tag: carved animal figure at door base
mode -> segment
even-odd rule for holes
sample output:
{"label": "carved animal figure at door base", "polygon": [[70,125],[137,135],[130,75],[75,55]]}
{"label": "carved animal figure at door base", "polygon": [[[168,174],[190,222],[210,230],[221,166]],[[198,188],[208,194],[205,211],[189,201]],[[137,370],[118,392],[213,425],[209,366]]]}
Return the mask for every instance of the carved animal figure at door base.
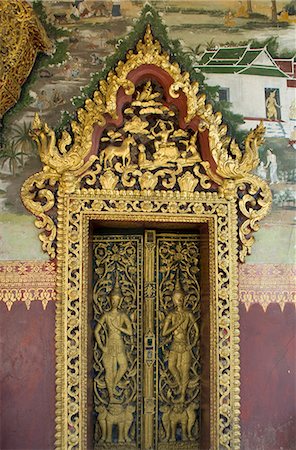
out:
{"label": "carved animal figure at door base", "polygon": [[133,414],[136,408],[132,405],[125,406],[118,404],[114,403],[110,403],[107,408],[100,406],[98,408],[98,421],[101,433],[100,441],[112,444],[112,436],[113,426],[117,428],[118,439],[117,437],[118,444],[128,443],[132,442],[129,436],[129,431],[131,427],[133,420]]}
{"label": "carved animal figure at door base", "polygon": [[187,407],[183,404],[176,404],[170,407],[171,406],[166,405],[161,408],[162,414],[162,422],[163,428],[165,432],[165,439],[163,440],[176,443],[176,433],[178,425],[181,427],[181,432],[182,442],[195,439],[192,432],[193,427],[196,421],[196,413],[197,405],[193,403],[187,406]]}

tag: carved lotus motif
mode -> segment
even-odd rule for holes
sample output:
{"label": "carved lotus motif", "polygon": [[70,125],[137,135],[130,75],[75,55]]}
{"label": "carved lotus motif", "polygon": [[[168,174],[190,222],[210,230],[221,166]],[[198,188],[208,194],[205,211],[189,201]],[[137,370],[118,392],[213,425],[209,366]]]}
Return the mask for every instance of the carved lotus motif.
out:
{"label": "carved lotus motif", "polygon": [[149,189],[154,190],[154,189],[156,186],[158,181],[158,177],[156,176],[151,172],[147,171],[139,178],[139,182],[142,190]]}
{"label": "carved lotus motif", "polygon": [[194,190],[198,183],[198,181],[190,172],[186,172],[179,180],[179,185],[182,192],[194,192]]}
{"label": "carved lotus motif", "polygon": [[115,189],[119,179],[119,177],[115,175],[112,171],[108,170],[103,175],[102,174],[100,179],[102,187],[102,188],[107,190],[111,190]]}

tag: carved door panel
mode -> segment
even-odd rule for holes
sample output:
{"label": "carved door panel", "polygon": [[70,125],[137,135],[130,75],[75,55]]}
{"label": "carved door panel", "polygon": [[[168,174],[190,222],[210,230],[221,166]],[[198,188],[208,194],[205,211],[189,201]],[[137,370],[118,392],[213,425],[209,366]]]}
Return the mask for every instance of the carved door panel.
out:
{"label": "carved door panel", "polygon": [[199,434],[200,363],[199,344],[200,297],[199,280],[199,255],[198,238],[197,234],[165,233],[148,230],[138,234],[107,234],[94,237],[94,277],[93,298],[95,343],[94,348],[94,401],[95,431],[95,449],[177,449],[198,449]]}

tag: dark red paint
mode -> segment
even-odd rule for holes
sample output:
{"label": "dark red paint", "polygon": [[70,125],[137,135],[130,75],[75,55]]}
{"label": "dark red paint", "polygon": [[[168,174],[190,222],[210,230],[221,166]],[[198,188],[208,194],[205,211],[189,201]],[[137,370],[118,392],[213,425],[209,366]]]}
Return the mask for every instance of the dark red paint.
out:
{"label": "dark red paint", "polygon": [[1,398],[1,437],[0,446],[1,450],[45,450],[54,448],[55,385],[55,357],[54,338],[55,334],[54,327],[55,303],[50,301],[44,312],[41,302],[32,302],[29,310],[27,310],[24,303],[15,303],[9,313],[3,302],[0,302],[1,363],[0,368]]}
{"label": "dark red paint", "polygon": [[295,339],[296,317],[295,306],[286,303],[283,313],[278,305],[273,304],[268,307],[266,312],[258,305],[251,306],[248,313],[242,305],[240,314],[241,332],[241,412],[242,450],[294,450],[296,446],[296,429],[295,425],[296,409],[295,354],[296,344]]}
{"label": "dark red paint", "polygon": [[[0,302],[1,356],[1,450],[46,450],[54,448],[55,369],[54,336],[54,302],[49,302],[46,311],[42,309],[41,303],[32,303],[28,312],[23,304],[15,304],[9,313],[4,304]],[[248,312],[241,305],[241,408],[242,450],[295,450],[295,424],[295,333],[296,315],[294,306],[287,304],[282,313],[278,305],[270,305],[265,313],[259,305],[252,306]]]}

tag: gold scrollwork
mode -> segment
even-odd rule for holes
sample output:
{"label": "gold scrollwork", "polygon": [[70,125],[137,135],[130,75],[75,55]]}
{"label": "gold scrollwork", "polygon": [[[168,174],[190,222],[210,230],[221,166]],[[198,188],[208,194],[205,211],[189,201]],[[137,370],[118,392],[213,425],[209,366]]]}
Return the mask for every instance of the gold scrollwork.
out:
{"label": "gold scrollwork", "polygon": [[[262,123],[246,137],[244,151],[240,150],[237,144],[227,136],[227,127],[222,122],[222,113],[213,113],[212,106],[206,103],[205,94],[198,94],[198,84],[190,82],[188,73],[182,73],[177,63],[171,63],[169,55],[162,51],[160,44],[153,36],[148,24],[144,38],[138,42],[135,52],[129,50],[124,61],[120,61],[105,81],[101,81],[99,90],[95,91],[92,99],[87,99],[84,106],[77,111],[77,120],[71,123],[72,135],[65,130],[57,144],[54,132],[36,116],[31,134],[37,143],[44,170],[26,181],[22,190],[22,198],[26,207],[39,218],[35,224],[43,230],[40,236],[45,251],[54,258],[56,236],[54,211],[50,206],[56,202],[56,188],[66,193],[73,192],[79,188],[99,187],[112,191],[116,189],[131,189],[152,190],[170,189],[192,192],[199,190],[214,190],[213,182],[219,186],[219,195],[230,201],[236,201],[242,218],[239,230],[240,248],[239,255],[241,262],[250,253],[253,242],[252,232],[258,229],[260,220],[268,213],[271,203],[271,193],[267,183],[251,173],[258,163],[258,148],[263,139],[264,129]],[[165,104],[161,90],[153,81],[146,81],[139,89],[127,78],[130,72],[144,64],[152,64],[166,71],[174,79],[169,89],[171,97],[176,98],[182,90],[187,100],[186,123],[196,116],[201,120],[197,131],[183,130],[177,126],[176,111]],[[121,129],[107,128],[100,141],[100,155],[88,156],[91,150],[94,125],[105,126],[107,113],[113,118],[117,117],[117,93],[121,87],[133,98],[131,104],[124,109],[125,120]],[[216,169],[201,158],[197,141],[198,133],[208,132],[209,147],[216,165]]]}
{"label": "gold scrollwork", "polygon": [[[39,218],[35,225],[45,230],[41,233],[44,250],[48,251],[51,257],[55,257],[55,246],[56,232],[53,218],[48,214],[55,199],[53,192],[55,186],[66,193],[73,192],[83,184],[87,187],[95,184],[99,178],[101,188],[111,190],[118,188],[118,183],[122,183],[123,188],[156,190],[161,189],[179,189],[184,192],[192,192],[200,188],[205,190],[212,189],[212,180],[219,185],[219,194],[231,201],[236,200],[243,219],[239,231],[241,262],[250,253],[253,240],[251,233],[257,230],[259,221],[268,213],[271,202],[271,194],[266,182],[250,173],[258,163],[258,146],[262,143],[264,128],[262,123],[246,137],[244,153],[240,150],[237,144],[226,135],[228,129],[222,122],[221,113],[213,113],[211,105],[206,104],[204,95],[198,95],[198,84],[191,83],[187,73],[182,74],[177,63],[170,63],[169,55],[163,53],[159,42],[153,38],[149,24],[143,40],[138,41],[136,52],[128,51],[125,62],[119,62],[115,70],[109,73],[107,80],[100,83],[100,90],[95,92],[92,99],[87,99],[84,108],[80,108],[77,113],[78,120],[71,123],[73,137],[65,130],[57,144],[53,131],[36,116],[34,121],[32,135],[37,143],[44,170],[26,181],[22,190],[22,196],[25,206]],[[143,64],[154,64],[169,73],[174,81],[170,87],[170,95],[175,98],[180,90],[184,91],[187,101],[187,123],[198,114],[201,120],[198,131],[189,133],[172,125],[175,113],[164,104],[159,90],[149,81],[137,92],[132,82],[127,79],[129,72]],[[116,108],[117,93],[120,87],[124,88],[127,94],[136,96],[124,113],[133,116],[123,124],[122,132],[110,129],[101,139],[101,144],[105,143],[100,152],[100,165],[96,162],[97,156],[87,157],[91,148],[94,123],[104,127],[106,121],[105,116],[108,112],[113,118],[117,117]],[[215,174],[208,161],[202,161],[197,146],[197,132],[209,132],[209,146],[217,168]],[[149,156],[149,145],[154,147],[154,154]],[[132,161],[137,146],[137,161]]]}
{"label": "gold scrollwork", "polygon": [[49,53],[53,47],[42,25],[39,21],[32,8],[26,0],[1,0],[0,5],[0,34],[1,48],[0,71],[0,118],[4,115],[6,111],[16,103],[20,95],[21,87],[26,80],[30,73],[34,64],[38,52],[42,52]]}
{"label": "gold scrollwork", "polygon": [[[91,98],[77,112],[77,120],[71,122],[71,132],[64,131],[59,140],[51,129],[36,116],[31,134],[37,143],[44,169],[24,182],[21,195],[25,205],[37,218],[36,225],[43,230],[41,234],[44,249],[53,259],[58,248],[58,295],[62,300],[57,306],[57,448],[87,448],[86,436],[87,366],[86,362],[87,322],[87,288],[86,269],[88,258],[89,220],[150,223],[154,222],[207,223],[209,228],[211,311],[211,352],[213,364],[210,375],[212,394],[210,423],[212,448],[239,449],[239,348],[237,274],[237,254],[241,260],[250,252],[253,239],[251,235],[270,208],[271,194],[267,184],[251,173],[258,162],[258,147],[262,142],[264,129],[262,123],[247,136],[243,152],[228,136],[220,113],[214,113],[204,94],[198,94],[198,87],[163,50],[148,26],[144,37],[108,75]],[[106,309],[97,309],[97,323],[103,322],[97,334],[97,376],[104,395],[97,405],[98,420],[97,429],[100,445],[110,438],[110,427],[116,427],[124,446],[129,437],[135,445],[136,422],[130,422],[133,408],[139,408],[138,402],[127,395],[129,409],[125,420],[119,405],[113,400],[123,395],[122,382],[132,373],[133,361],[130,350],[135,339],[131,306],[122,301],[122,308],[106,300],[116,283],[110,279],[104,292]],[[170,373],[171,395],[183,401],[175,402],[173,410],[168,410],[164,399],[159,447],[168,448],[167,437],[175,434],[175,427],[182,436],[198,436],[198,401],[190,400],[191,384],[199,379],[190,371],[188,383],[172,369]],[[155,80],[146,80],[135,85],[129,78],[130,72],[144,64],[153,65],[168,73],[173,80],[168,88],[171,99],[183,93],[186,99],[185,124],[182,129],[179,124],[179,112],[174,104],[166,101],[162,88]],[[126,367],[124,354],[129,365],[119,379],[118,373],[106,383],[106,368],[110,361],[103,357],[99,342],[108,347],[112,330],[107,323],[107,314],[112,313],[122,329],[117,338],[121,343],[121,369]],[[181,309],[184,316],[183,344],[190,347],[197,334],[190,325],[198,322],[198,305],[184,302]],[[167,363],[175,347],[175,336],[172,330],[177,304],[169,303],[161,321],[167,343],[166,353]],[[130,103],[124,106],[121,125],[114,127],[114,119],[118,119],[117,96],[119,89],[130,96]],[[119,269],[118,282],[125,299],[125,271]],[[209,160],[204,159],[201,143],[208,136]],[[198,375],[199,356],[190,351],[190,359]],[[152,394],[144,400],[148,411],[153,411],[154,398]],[[180,275],[186,298],[189,293],[183,270]],[[100,142],[95,142],[94,126],[101,129]],[[200,125],[192,125],[196,116]],[[194,416],[196,420],[191,428],[190,421]],[[194,320],[189,320],[189,314],[193,314]],[[169,323],[164,327],[166,316]],[[133,332],[130,337],[130,322]],[[171,285],[170,297],[174,289]]]}
{"label": "gold scrollwork", "polygon": [[[213,332],[211,343],[213,362],[211,366],[211,389],[217,393],[211,399],[211,411],[217,411],[211,415],[211,440],[213,448],[235,449],[239,447],[239,362],[237,276],[235,263],[237,247],[236,239],[230,240],[228,236],[235,236],[236,224],[236,205],[220,197],[215,193],[194,193],[189,196],[182,194],[170,196],[167,192],[150,194],[146,192],[126,192],[123,197],[121,191],[115,192],[111,201],[108,193],[97,190],[83,190],[69,196],[68,209],[60,202],[60,223],[69,230],[66,240],[59,234],[59,255],[63,273],[68,273],[67,281],[64,285],[64,276],[59,272],[58,286],[63,286],[63,290],[58,293],[66,297],[63,306],[67,315],[63,319],[58,308],[57,321],[58,342],[63,342],[67,349],[68,359],[62,365],[63,351],[59,346],[57,370],[58,389],[57,418],[57,448],[62,447],[66,441],[69,448],[86,448],[86,423],[87,417],[84,405],[86,400],[88,370],[86,360],[82,352],[80,339],[87,334],[88,323],[85,319],[87,304],[87,287],[78,282],[87,275],[85,264],[88,252],[89,231],[87,225],[88,221],[98,218],[106,220],[114,220],[115,214],[118,221],[148,221],[161,222],[169,220],[198,223],[213,221],[210,227],[210,280],[216,280],[215,284],[211,284],[211,325]],[[162,414],[170,413],[162,419],[169,424],[171,434],[176,424],[178,430],[186,426],[196,436],[198,423],[198,404],[194,401],[186,406],[192,405],[192,411],[185,410],[181,403],[176,403],[174,412],[165,411],[165,402]],[[107,429],[106,406],[101,412],[100,437]],[[115,404],[111,424],[119,429],[119,409]],[[180,277],[187,298],[192,289],[186,284],[183,268]],[[105,290],[105,299],[109,305],[107,298],[116,280],[112,278]],[[189,400],[191,382],[195,379],[191,374],[185,393],[185,399]],[[165,432],[163,428],[159,448],[165,449],[169,444],[165,442]],[[172,303],[163,318],[176,311]],[[168,344],[167,352],[172,350],[173,338],[171,334]],[[176,385],[172,387],[177,398],[181,396]],[[119,284],[124,292],[124,279],[119,276]],[[185,448],[193,448],[194,442],[187,441]],[[67,336],[61,334],[66,320]],[[189,417],[195,417],[194,425],[189,427],[190,421]],[[198,297],[198,285],[191,301]],[[170,294],[174,290],[175,282],[169,288]],[[194,339],[196,335],[193,329],[190,339]],[[64,427],[64,417],[67,417],[67,428]],[[185,309],[190,311],[191,307],[186,302]],[[104,382],[104,367],[102,362],[102,377]],[[148,398],[146,402],[153,404],[153,399]],[[128,356],[128,345],[123,348]],[[132,428],[127,433],[132,438]],[[127,316],[131,319],[130,314],[123,309]],[[127,336],[122,332],[122,341]],[[107,388],[104,388],[108,402]],[[170,380],[175,383],[173,375]],[[66,381],[67,389],[63,390]]]}
{"label": "gold scrollwork", "polygon": [[216,113],[216,123],[219,125],[218,129],[210,129],[209,140],[213,155],[217,165],[217,172],[222,178],[219,191],[227,200],[238,200],[238,207],[242,215],[243,220],[239,228],[240,249],[239,256],[242,263],[246,255],[251,253],[251,248],[255,238],[250,234],[259,229],[259,221],[266,216],[270,209],[272,200],[271,192],[268,185],[265,181],[251,173],[257,166],[259,161],[258,148],[263,143],[265,129],[262,122],[253,130],[249,133],[245,140],[245,147],[244,152],[241,151],[235,141],[226,136],[226,126],[220,124],[222,120],[221,114]]}

